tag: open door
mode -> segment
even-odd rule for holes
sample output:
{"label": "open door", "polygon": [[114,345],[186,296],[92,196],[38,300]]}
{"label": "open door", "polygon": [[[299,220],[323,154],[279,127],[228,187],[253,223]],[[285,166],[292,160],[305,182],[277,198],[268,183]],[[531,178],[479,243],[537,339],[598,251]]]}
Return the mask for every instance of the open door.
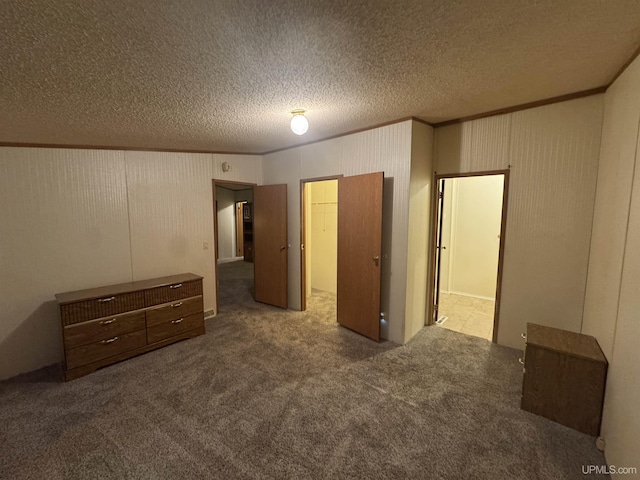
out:
{"label": "open door", "polygon": [[338,323],[376,341],[380,339],[380,276],[382,225],[383,181],[383,172],[338,178],[338,236],[337,259],[337,319]]}
{"label": "open door", "polygon": [[437,226],[436,263],[434,305],[434,322],[437,322],[439,318],[440,292],[441,269],[443,249],[447,247],[443,247],[443,229],[444,207],[444,201],[445,181],[443,179],[438,182],[438,218]]}
{"label": "open door", "polygon": [[236,214],[235,218],[236,232],[236,257],[240,257],[244,256],[244,229],[243,208],[244,202],[236,202]]}
{"label": "open door", "polygon": [[286,185],[254,186],[254,214],[253,223],[254,261],[254,285],[256,301],[284,308],[288,308],[288,277],[287,192]]}

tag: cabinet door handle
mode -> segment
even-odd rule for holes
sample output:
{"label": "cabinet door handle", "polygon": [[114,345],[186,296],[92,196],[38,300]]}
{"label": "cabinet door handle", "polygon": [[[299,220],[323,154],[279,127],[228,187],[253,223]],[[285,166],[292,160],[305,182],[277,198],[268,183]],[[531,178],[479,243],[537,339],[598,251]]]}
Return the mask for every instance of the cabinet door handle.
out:
{"label": "cabinet door handle", "polygon": [[182,306],[183,302],[179,302],[175,304],[170,305],[172,306],[170,307],[175,308]]}
{"label": "cabinet door handle", "polygon": [[175,324],[179,324],[185,319],[183,318],[179,318],[181,319],[174,320],[170,323]]}
{"label": "cabinet door handle", "polygon": [[111,296],[106,298],[98,299],[98,302],[103,303],[109,302],[114,300],[115,298],[115,296]]}
{"label": "cabinet door handle", "polygon": [[117,336],[110,339],[101,341],[101,344],[106,345],[115,342],[118,338]]}
{"label": "cabinet door handle", "polygon": [[380,259],[378,255],[377,255],[373,257],[373,261],[374,261],[376,266],[378,266],[379,262],[379,258]]}
{"label": "cabinet door handle", "polygon": [[99,323],[102,325],[108,325],[114,323],[117,319],[118,318],[114,318],[109,320],[104,320]]}
{"label": "cabinet door handle", "polygon": [[172,285],[168,288],[173,289],[181,288],[183,286],[182,283],[178,283],[180,284]]}
{"label": "cabinet door handle", "polygon": [[522,365],[524,366],[525,364],[524,360],[522,359],[524,358],[518,358],[518,362]]}
{"label": "cabinet door handle", "polygon": [[521,338],[525,339],[525,341],[527,337],[526,333],[521,333]]}

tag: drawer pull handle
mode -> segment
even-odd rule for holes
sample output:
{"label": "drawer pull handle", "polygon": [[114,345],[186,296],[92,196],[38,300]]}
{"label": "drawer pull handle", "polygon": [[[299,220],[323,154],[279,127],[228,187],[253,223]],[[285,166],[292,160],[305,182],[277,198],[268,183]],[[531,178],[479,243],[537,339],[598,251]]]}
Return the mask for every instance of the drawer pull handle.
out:
{"label": "drawer pull handle", "polygon": [[115,296],[111,296],[111,297],[99,299],[98,300],[99,303],[104,303],[112,301],[115,299]]}
{"label": "drawer pull handle", "polygon": [[183,302],[179,302],[175,304],[170,305],[172,306],[170,307],[175,308],[182,306]]}
{"label": "drawer pull handle", "polygon": [[527,337],[526,333],[521,333],[521,338],[525,339],[525,341]]}
{"label": "drawer pull handle", "polygon": [[100,324],[103,325],[108,325],[113,323],[118,319],[114,318],[113,319],[101,321]]}
{"label": "drawer pull handle", "polygon": [[172,285],[168,288],[173,289],[181,288],[183,286],[182,283],[178,283],[180,284]]}
{"label": "drawer pull handle", "polygon": [[518,358],[518,362],[523,365],[525,365],[525,363],[523,359],[524,358]]}
{"label": "drawer pull handle", "polygon": [[118,338],[117,336],[110,339],[101,341],[101,344],[106,345],[115,342]]}
{"label": "drawer pull handle", "polygon": [[179,324],[185,319],[183,318],[179,318],[181,319],[174,320],[170,323],[175,324]]}

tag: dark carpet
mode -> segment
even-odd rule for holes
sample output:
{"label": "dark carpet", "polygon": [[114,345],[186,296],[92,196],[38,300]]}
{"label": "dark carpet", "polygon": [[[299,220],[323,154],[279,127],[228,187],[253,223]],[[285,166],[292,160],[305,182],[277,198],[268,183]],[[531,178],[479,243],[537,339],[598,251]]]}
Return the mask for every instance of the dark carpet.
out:
{"label": "dark carpet", "polygon": [[517,351],[477,338],[434,327],[423,329],[406,347],[387,342],[376,343],[336,325],[333,295],[314,292],[307,312],[286,311],[255,303],[248,292],[238,293],[238,281],[247,276],[237,271],[221,278],[221,313],[206,322],[207,334],[103,369],[68,383],[60,382],[57,368],[49,368],[0,382],[0,479],[256,479],[260,478],[321,479],[546,479],[609,478],[582,474],[582,465],[605,464],[604,456],[594,446],[595,439],[519,409],[522,374]]}

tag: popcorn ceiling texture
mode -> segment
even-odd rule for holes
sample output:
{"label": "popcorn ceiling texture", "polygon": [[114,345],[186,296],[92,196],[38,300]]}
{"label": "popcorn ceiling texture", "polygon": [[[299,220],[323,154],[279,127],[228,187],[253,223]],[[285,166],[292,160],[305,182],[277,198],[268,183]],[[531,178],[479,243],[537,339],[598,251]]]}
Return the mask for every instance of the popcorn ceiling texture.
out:
{"label": "popcorn ceiling texture", "polygon": [[[129,0],[37,1],[3,0],[0,7],[0,142],[15,142],[226,151],[265,152],[409,116],[437,122],[606,85],[637,47],[640,40],[640,10],[637,0],[484,0],[322,1],[312,0],[248,1],[194,0],[173,1]],[[307,108],[310,127],[308,134],[297,138],[288,127],[291,109]]]}

